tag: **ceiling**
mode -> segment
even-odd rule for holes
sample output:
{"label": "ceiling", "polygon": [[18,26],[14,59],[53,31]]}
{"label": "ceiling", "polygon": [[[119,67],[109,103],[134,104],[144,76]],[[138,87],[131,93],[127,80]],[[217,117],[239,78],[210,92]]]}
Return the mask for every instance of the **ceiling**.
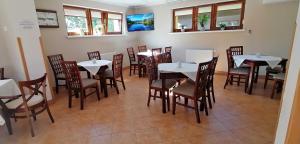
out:
{"label": "ceiling", "polygon": [[125,7],[132,6],[145,6],[156,5],[163,4],[171,2],[180,1],[188,1],[186,0],[92,0],[94,1],[110,4],[114,5],[125,6]]}

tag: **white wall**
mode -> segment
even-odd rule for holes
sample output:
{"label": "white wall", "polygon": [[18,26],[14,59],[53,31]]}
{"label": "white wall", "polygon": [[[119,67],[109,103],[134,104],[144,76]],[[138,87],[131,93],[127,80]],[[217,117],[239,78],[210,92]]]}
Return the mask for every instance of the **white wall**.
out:
{"label": "white wall", "polygon": [[290,61],[287,78],[286,80],[284,94],[283,92],[282,98],[281,111],[277,130],[275,143],[278,144],[282,144],[285,142],[289,121],[289,120],[291,116],[292,107],[296,90],[300,88],[295,86],[297,86],[298,75],[299,77],[300,67],[300,56],[299,58],[300,50],[300,26],[299,28],[300,20],[300,11],[298,11],[297,26],[295,35],[293,48],[291,56]]}
{"label": "white wall", "polygon": [[253,30],[251,35],[247,31],[241,32],[206,33],[180,34],[169,34],[172,30],[172,9],[176,8],[192,6],[217,2],[224,1],[226,0],[190,0],[192,1],[177,2],[163,5],[144,8],[136,8],[135,13],[154,12],[155,18],[155,31],[139,32],[139,36],[138,44],[146,44],[152,47],[156,47],[173,46],[175,60],[185,60],[185,50],[189,48],[196,48],[200,49],[213,48],[220,54],[220,60],[217,67],[218,71],[227,71],[227,65],[225,51],[229,46],[238,45],[243,45],[245,53],[260,53],[288,58],[289,54],[288,55],[289,50],[292,46],[292,38],[295,25],[295,21],[297,12],[298,4],[297,2],[290,2],[267,5],[263,5],[262,0],[247,0],[246,3],[244,28]]}
{"label": "white wall", "polygon": [[[9,77],[13,78],[18,81],[21,80],[26,80],[18,47],[17,42],[17,37],[21,37],[22,41],[24,52],[25,57],[28,68],[30,79],[35,79],[43,76],[46,71],[44,65],[42,54],[39,42],[40,31],[37,23],[37,19],[34,2],[33,0],[21,0],[23,1],[15,0],[1,0],[0,3],[1,30],[0,32],[3,37],[4,46],[7,51],[3,54],[7,55],[7,60],[9,61],[7,67],[10,73]],[[50,100],[52,97],[48,86],[47,95]],[[27,25],[27,28],[22,27],[23,24]]]}

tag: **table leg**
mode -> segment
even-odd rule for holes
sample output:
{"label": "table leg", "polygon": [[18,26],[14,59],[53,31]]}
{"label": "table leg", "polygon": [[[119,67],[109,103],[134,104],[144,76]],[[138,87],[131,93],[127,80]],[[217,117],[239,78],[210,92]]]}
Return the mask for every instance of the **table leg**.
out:
{"label": "table leg", "polygon": [[85,71],[87,72],[87,76],[89,80],[91,77],[91,75],[89,71]]}
{"label": "table leg", "polygon": [[160,92],[162,99],[162,112],[165,113],[166,113],[166,100],[165,97],[166,99],[165,92],[165,88],[166,90],[165,85],[165,80],[167,79],[162,79],[162,92]]}
{"label": "table leg", "polygon": [[248,83],[247,93],[251,95],[252,94],[253,84],[255,73],[256,64],[253,62],[252,62],[248,65],[250,65],[250,72],[249,76]]}
{"label": "table leg", "polygon": [[138,57],[138,71],[139,77],[142,77],[141,68],[141,57],[140,56],[136,56]]}

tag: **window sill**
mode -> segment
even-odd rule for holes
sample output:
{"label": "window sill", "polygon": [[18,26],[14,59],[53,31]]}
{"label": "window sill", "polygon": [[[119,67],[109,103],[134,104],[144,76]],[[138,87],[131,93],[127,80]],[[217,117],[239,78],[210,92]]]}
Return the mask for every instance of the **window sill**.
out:
{"label": "window sill", "polygon": [[78,36],[74,35],[76,36],[65,36],[69,39],[76,38],[90,38],[105,37],[116,37],[127,36],[124,34],[112,34],[110,35],[104,35],[96,36],[92,35]]}
{"label": "window sill", "polygon": [[208,31],[199,31],[185,32],[171,32],[167,34],[187,34],[202,33],[221,33],[236,32],[245,32],[245,29],[240,29],[236,30],[222,30]]}

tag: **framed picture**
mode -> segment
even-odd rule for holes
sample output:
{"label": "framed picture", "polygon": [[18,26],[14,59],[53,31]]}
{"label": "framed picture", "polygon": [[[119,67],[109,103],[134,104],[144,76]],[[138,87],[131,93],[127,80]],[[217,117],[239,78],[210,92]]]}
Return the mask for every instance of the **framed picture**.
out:
{"label": "framed picture", "polygon": [[37,13],[39,27],[42,28],[59,28],[58,18],[57,16],[57,12],[52,10],[46,10],[40,9],[36,9]]}

